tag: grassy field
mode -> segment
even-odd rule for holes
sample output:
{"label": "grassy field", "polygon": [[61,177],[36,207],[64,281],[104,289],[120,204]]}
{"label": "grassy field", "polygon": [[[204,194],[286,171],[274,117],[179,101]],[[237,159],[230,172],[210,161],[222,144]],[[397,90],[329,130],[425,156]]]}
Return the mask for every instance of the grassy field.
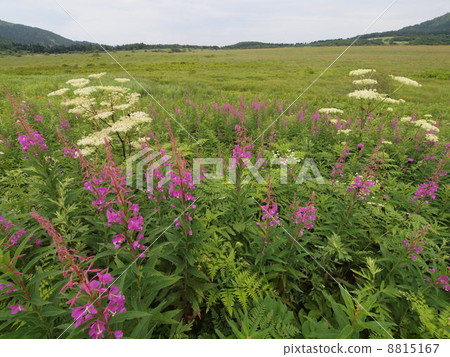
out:
{"label": "grassy field", "polygon": [[[172,114],[171,118],[105,54],[43,55],[0,58],[0,83],[4,88],[0,100],[0,338],[244,338],[450,338],[448,296],[450,289],[448,232],[450,193],[448,182],[450,90],[450,46],[351,47],[294,105],[288,107],[345,49],[341,47],[182,52],[117,52],[112,55]],[[217,180],[193,170],[195,158],[213,158],[223,164],[224,178]],[[145,174],[162,184],[149,191],[134,183]]]}
{"label": "grassy field", "polygon": [[[270,99],[276,98],[282,102],[288,102],[296,98],[344,49],[342,46],[328,48],[297,48],[217,51],[203,51],[184,53],[138,52],[118,52],[112,54],[128,71],[140,81],[154,94],[160,93],[162,97],[181,95],[186,91],[194,94],[201,93],[204,97],[215,98],[220,93],[239,95],[245,93],[251,96]],[[373,47],[352,47],[336,63],[303,97],[302,101],[312,104],[335,105],[352,89],[352,78],[346,77],[349,71],[356,68],[373,68],[382,73],[404,76],[418,80],[423,84],[420,97],[415,96],[415,91],[408,88],[402,90],[403,98],[413,104],[422,103],[425,109],[433,109],[444,114],[448,109],[449,98],[448,83],[450,76],[450,46],[375,46]],[[123,76],[127,76],[106,53],[96,54],[38,55],[0,58],[0,82],[18,94],[28,96],[42,95],[55,89],[55,85],[68,79],[102,71]]]}

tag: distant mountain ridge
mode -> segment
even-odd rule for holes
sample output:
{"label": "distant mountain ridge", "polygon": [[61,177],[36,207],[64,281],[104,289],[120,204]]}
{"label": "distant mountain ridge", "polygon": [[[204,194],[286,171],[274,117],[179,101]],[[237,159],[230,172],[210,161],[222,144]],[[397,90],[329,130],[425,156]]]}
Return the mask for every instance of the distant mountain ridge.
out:
{"label": "distant mountain ridge", "polygon": [[[359,45],[379,45],[396,44],[401,43],[406,44],[417,45],[421,44],[426,45],[435,45],[439,44],[450,45],[450,12],[443,15],[427,21],[414,25],[405,27],[398,30],[366,34],[360,36]],[[359,36],[357,36],[346,39],[340,39],[315,41],[309,44],[313,46],[328,46],[332,44],[335,45],[348,45]]]}
{"label": "distant mountain ridge", "polygon": [[49,31],[34,27],[19,24],[15,24],[0,20],[0,42],[15,43],[26,45],[39,45],[48,47],[57,46],[70,46],[78,43]]}
{"label": "distant mountain ridge", "polygon": [[[450,45],[450,12],[419,24],[405,27],[399,30],[367,34],[345,39],[323,40],[306,43],[287,44],[283,43],[269,43],[253,41],[246,41],[226,46],[203,46],[171,44],[155,44],[151,45],[140,43],[115,46],[102,45],[109,50],[144,50],[177,52],[201,49],[215,50],[220,49],[245,49],[314,46],[348,46],[358,38],[354,45],[358,46],[371,45]],[[0,20],[0,51],[8,53],[19,53],[23,52],[40,53],[90,52],[102,50],[99,45],[88,42],[73,41],[49,31],[34,27],[11,23]]]}

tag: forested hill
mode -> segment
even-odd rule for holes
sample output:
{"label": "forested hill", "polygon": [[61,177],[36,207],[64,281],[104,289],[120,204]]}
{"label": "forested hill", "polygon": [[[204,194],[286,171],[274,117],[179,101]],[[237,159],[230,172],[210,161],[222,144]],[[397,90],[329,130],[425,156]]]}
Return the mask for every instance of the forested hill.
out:
{"label": "forested hill", "polygon": [[[348,46],[358,38],[354,45],[358,46],[371,45],[450,45],[450,13],[419,24],[405,27],[400,30],[366,34],[345,39],[322,40],[309,43],[271,43],[251,41],[247,41],[225,46],[209,46],[166,44],[149,44],[139,43],[114,46],[102,45],[109,50],[144,50],[178,52],[206,49],[214,50],[221,49],[250,49],[263,48],[317,46]],[[68,39],[49,31],[34,27],[10,23],[0,20],[0,53],[10,54],[25,53],[55,53],[78,52],[92,52],[102,50],[100,46],[94,43],[75,41]]]}
{"label": "forested hill", "polygon": [[0,20],[0,43],[13,43],[25,45],[40,45],[45,47],[60,46],[70,46],[75,44],[76,42],[49,31],[34,27],[27,26],[19,24],[15,24]]}

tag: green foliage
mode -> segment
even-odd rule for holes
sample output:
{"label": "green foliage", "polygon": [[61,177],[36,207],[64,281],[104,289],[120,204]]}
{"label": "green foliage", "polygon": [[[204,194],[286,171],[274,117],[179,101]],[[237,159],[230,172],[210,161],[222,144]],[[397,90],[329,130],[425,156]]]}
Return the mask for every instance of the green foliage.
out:
{"label": "green foliage", "polygon": [[[263,132],[290,103],[289,98],[299,85],[308,84],[327,62],[324,58],[338,54],[338,48],[318,48],[240,51],[178,53],[176,59],[169,53],[117,52],[120,61],[129,61],[130,68],[165,106],[199,142],[192,141],[183,129],[170,122],[174,136],[169,135],[166,114],[132,82],[125,85],[142,96],[134,110],[147,111],[154,121],[137,128],[127,141],[125,154],[117,136],[110,138],[111,150],[107,155],[102,145],[96,146],[90,155],[61,155],[62,149],[105,125],[69,112],[60,104],[63,98],[45,96],[72,77],[111,68],[103,54],[87,55],[49,56],[39,64],[35,57],[5,59],[0,75],[15,96],[21,96],[29,125],[44,137],[48,150],[24,152],[16,137],[23,131],[5,97],[1,97],[0,158],[0,216],[13,225],[8,228],[0,222],[0,284],[13,285],[17,291],[0,295],[0,337],[58,338],[87,338],[90,324],[73,327],[72,309],[90,301],[80,289],[70,260],[64,260],[54,236],[28,213],[39,212],[61,236],[69,253],[91,281],[99,271],[110,274],[125,300],[126,311],[113,313],[107,327],[112,331],[123,331],[128,338],[448,338],[448,292],[444,286],[449,257],[448,239],[449,195],[446,161],[448,94],[442,84],[447,70],[442,64],[447,53],[439,48],[414,50],[421,54],[406,62],[400,49],[380,47],[376,51],[370,47],[358,50],[362,68],[380,65],[373,75],[378,81],[379,92],[405,99],[405,103],[372,106],[345,96],[354,87],[348,73],[354,63],[342,62],[323,77],[323,86],[314,86],[305,95],[305,105],[295,102],[267,132]],[[225,179],[206,178],[189,190],[196,198],[195,202],[176,198],[166,185],[152,195],[133,186],[108,186],[107,207],[117,211],[125,196],[144,218],[140,232],[128,229],[130,210],[121,210],[122,225],[92,203],[97,197],[89,188],[89,180],[105,173],[113,162],[124,176],[125,158],[138,153],[141,145],[173,155],[170,164],[179,169],[173,153],[182,150],[188,169],[194,158],[223,157]],[[230,178],[230,158],[239,142],[235,125],[243,125],[250,142],[257,138],[252,148],[252,164],[258,155],[268,160],[259,171],[267,184],[257,183],[248,167],[238,166],[235,183]],[[418,186],[440,173],[437,195],[427,203],[413,198]],[[374,183],[364,200],[349,189],[356,176],[372,170]],[[311,228],[293,220],[297,208],[311,205],[317,210]],[[340,107],[348,133],[339,132],[333,115],[316,114],[319,107]],[[388,74],[409,74],[421,82],[422,88],[397,87]],[[316,182],[310,169],[301,184],[294,183],[307,159],[313,158],[324,183]],[[270,165],[270,159],[286,156],[295,159],[283,184],[277,165]],[[437,144],[426,140],[427,131],[414,124],[418,119],[437,126]],[[267,204],[269,197],[277,206],[277,220],[264,217],[262,207]],[[350,151],[343,161],[342,176],[332,177],[332,171],[345,147]],[[72,129],[62,129],[67,142],[59,138],[54,128],[66,117]],[[119,247],[112,241],[126,231],[126,241]],[[420,254],[409,249],[404,241],[421,245]],[[22,229],[27,232],[13,245],[10,239]],[[27,310],[11,314],[10,306],[21,305]],[[111,73],[102,78],[105,84],[116,84]],[[37,112],[43,116],[43,120],[33,120]],[[280,81],[290,72],[291,81]],[[375,53],[386,60],[373,60]],[[69,304],[80,293],[76,304]]]}
{"label": "green foliage", "polygon": [[420,321],[419,331],[422,338],[435,338],[444,339],[450,337],[449,318],[450,320],[450,309],[449,305],[441,307],[438,309],[431,307],[427,304],[422,293],[417,295],[407,292],[403,294],[409,302],[413,311],[417,313]]}
{"label": "green foliage", "polygon": [[236,315],[236,320],[227,319],[231,334],[226,336],[223,332],[215,330],[220,338],[258,339],[269,338],[293,338],[298,334],[299,330],[293,314],[284,304],[277,300],[266,296],[265,298],[255,302],[255,306],[250,310],[239,310]]}

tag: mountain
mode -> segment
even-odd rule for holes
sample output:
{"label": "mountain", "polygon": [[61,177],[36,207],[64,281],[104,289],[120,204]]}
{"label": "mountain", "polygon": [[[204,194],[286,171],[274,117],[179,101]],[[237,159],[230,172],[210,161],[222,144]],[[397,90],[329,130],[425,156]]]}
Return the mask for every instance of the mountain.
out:
{"label": "mountain", "polygon": [[405,27],[395,32],[399,35],[416,34],[450,34],[450,12],[446,14],[428,21],[423,22],[419,24]]}
{"label": "mountain", "polygon": [[[367,34],[361,35],[355,45],[390,45],[395,44],[418,45],[450,45],[450,13],[446,13],[446,14],[424,22],[414,25],[405,27],[398,30]],[[356,37],[345,39],[325,40],[312,42],[308,45],[317,46],[346,45],[351,44]]]}
{"label": "mountain", "polygon": [[[442,16],[414,25],[405,27],[400,30],[366,34],[345,39],[324,40],[305,43],[288,44],[284,43],[268,43],[251,41],[241,42],[227,46],[200,46],[172,44],[155,44],[151,45],[140,43],[115,46],[102,45],[109,50],[141,50],[179,52],[206,49],[212,50],[223,49],[244,49],[315,46],[348,46],[358,39],[353,45],[357,46],[372,45],[450,45],[450,12]],[[49,31],[34,27],[10,23],[0,20],[0,53],[12,54],[23,53],[56,53],[79,52],[91,52],[100,51],[101,47],[94,43],[73,41]]]}
{"label": "mountain", "polygon": [[76,42],[49,31],[34,27],[27,26],[19,24],[15,24],[0,20],[0,44],[5,43],[13,43],[25,45],[38,45],[47,47],[58,46],[70,46],[76,44]]}

